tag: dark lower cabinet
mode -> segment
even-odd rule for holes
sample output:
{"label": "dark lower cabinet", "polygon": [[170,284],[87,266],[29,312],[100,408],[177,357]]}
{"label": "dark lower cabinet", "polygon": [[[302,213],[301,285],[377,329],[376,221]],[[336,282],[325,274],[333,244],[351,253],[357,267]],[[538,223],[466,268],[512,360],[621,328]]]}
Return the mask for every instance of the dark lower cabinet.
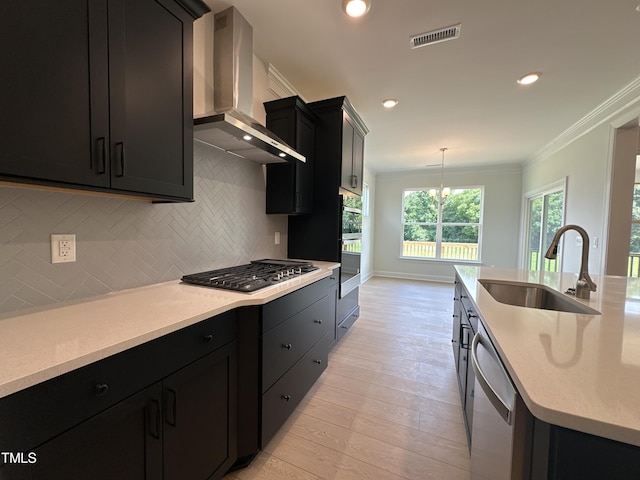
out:
{"label": "dark lower cabinet", "polygon": [[7,452],[0,459],[0,480],[40,479],[55,480],[138,480],[212,480],[221,478],[236,460],[238,408],[236,318],[235,312],[227,312],[194,325],[51,380],[0,400],[0,452]]}
{"label": "dark lower cabinet", "polygon": [[261,306],[244,307],[224,313],[0,399],[0,480],[184,480],[218,480],[229,470],[246,466],[274,436],[327,366],[330,343],[335,340],[336,321],[337,275],[330,276]]}
{"label": "dark lower cabinet", "polygon": [[149,480],[162,478],[162,424],[160,404],[161,394],[161,385],[157,384],[136,394],[31,451],[33,463],[6,463],[0,466],[0,477],[4,480],[35,480],[39,479],[56,480],[111,480],[116,479],[129,480]]}
{"label": "dark lower cabinet", "polygon": [[246,307],[239,310],[238,332],[239,340],[239,383],[238,460],[233,469],[245,467],[251,462],[260,449],[265,447],[296,407],[327,366],[329,345],[335,339],[335,322],[337,287],[337,273],[261,306]]}
{"label": "dark lower cabinet", "polygon": [[338,299],[336,311],[336,319],[337,327],[336,340],[339,341],[348,331],[353,325],[359,316],[359,287],[356,287],[346,295]]}
{"label": "dark lower cabinet", "polygon": [[221,478],[236,460],[237,385],[236,358],[236,343],[234,342],[210,354],[167,378],[163,382],[163,396],[164,420],[163,425],[164,443],[164,480],[202,479]]}
{"label": "dark lower cabinet", "polygon": [[296,362],[294,366],[263,395],[262,400],[261,443],[263,448],[267,445],[298,405],[326,367],[328,359],[328,337],[326,334],[315,346]]}
{"label": "dark lower cabinet", "polygon": [[328,358],[329,345],[335,330],[335,298],[332,293],[335,284],[333,279],[326,278],[304,288],[280,298],[263,307],[261,327],[261,399],[260,446],[264,448],[298,404],[326,367]]}

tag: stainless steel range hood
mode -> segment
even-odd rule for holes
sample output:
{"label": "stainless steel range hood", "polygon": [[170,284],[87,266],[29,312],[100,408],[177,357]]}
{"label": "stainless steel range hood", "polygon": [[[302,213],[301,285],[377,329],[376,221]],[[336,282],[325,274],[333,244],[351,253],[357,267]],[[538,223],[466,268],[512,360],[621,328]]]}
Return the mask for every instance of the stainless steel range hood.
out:
{"label": "stainless steel range hood", "polygon": [[284,142],[251,117],[253,98],[253,42],[252,27],[233,6],[214,15],[214,105],[215,113],[194,119],[194,139],[232,154],[261,164],[306,161],[305,157]]}

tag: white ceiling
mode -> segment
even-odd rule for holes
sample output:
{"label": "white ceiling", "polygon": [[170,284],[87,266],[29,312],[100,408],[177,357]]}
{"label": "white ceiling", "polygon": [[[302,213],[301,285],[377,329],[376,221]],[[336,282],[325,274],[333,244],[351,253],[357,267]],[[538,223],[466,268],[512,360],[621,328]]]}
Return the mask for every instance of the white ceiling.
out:
{"label": "white ceiling", "polygon": [[[206,0],[215,13],[233,4],[253,26],[255,55],[274,65],[308,102],[346,94],[370,129],[365,148],[366,163],[379,172],[420,169],[441,161],[440,147],[448,147],[445,158],[446,166],[486,165],[524,162],[602,103],[640,76],[640,14],[636,9],[640,0],[373,0],[369,13],[361,19],[351,19],[341,11],[341,0]],[[462,22],[460,39],[410,50],[409,36]],[[543,73],[540,81],[527,87],[516,84],[516,79],[531,70]],[[392,110],[383,109],[381,100],[394,96],[401,102]]]}

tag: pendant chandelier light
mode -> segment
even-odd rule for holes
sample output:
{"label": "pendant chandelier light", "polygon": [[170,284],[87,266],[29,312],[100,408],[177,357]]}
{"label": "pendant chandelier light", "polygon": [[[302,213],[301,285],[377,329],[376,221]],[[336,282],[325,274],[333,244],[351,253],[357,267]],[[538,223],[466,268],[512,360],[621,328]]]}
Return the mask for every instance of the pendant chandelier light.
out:
{"label": "pendant chandelier light", "polygon": [[343,0],[342,5],[343,9],[348,16],[355,17],[360,17],[366,14],[370,7],[370,0]]}
{"label": "pendant chandelier light", "polygon": [[[451,192],[449,187],[444,187],[444,159],[445,151],[449,148],[443,147],[439,149],[442,153],[441,168],[441,182],[439,192],[440,190],[440,201],[445,200],[449,196]],[[430,197],[435,198],[438,192],[436,189],[430,189],[429,194]]]}

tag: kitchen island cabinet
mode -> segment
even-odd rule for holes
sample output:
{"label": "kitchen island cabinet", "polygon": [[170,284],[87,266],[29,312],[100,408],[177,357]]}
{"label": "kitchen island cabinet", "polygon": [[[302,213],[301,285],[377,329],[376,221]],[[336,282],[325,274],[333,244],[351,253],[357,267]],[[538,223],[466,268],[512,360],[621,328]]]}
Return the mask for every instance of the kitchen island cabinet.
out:
{"label": "kitchen island cabinet", "polygon": [[0,128],[3,133],[3,147],[0,153],[0,179],[5,181],[98,191],[177,201],[193,200],[192,105],[192,22],[210,9],[199,0],[101,0],[97,1],[65,0],[58,2],[35,0],[28,2],[4,2],[0,10],[0,27],[4,36],[0,59],[7,74],[0,77],[0,88],[4,93],[0,119]]}
{"label": "kitchen island cabinet", "polygon": [[460,281],[456,278],[455,285],[452,342],[454,357],[456,368],[462,408],[463,417],[469,447],[471,443],[471,429],[473,418],[473,403],[475,383],[475,377],[469,356],[472,338],[478,330],[478,316],[466,290]]}
{"label": "kitchen island cabinet", "polygon": [[480,280],[541,284],[558,292],[564,292],[575,284],[575,275],[569,274],[468,266],[456,266],[456,276],[479,318],[526,407],[526,478],[541,479],[580,478],[634,478],[640,466],[640,418],[637,414],[637,406],[640,401],[640,389],[637,381],[640,365],[631,353],[637,346],[637,333],[640,329],[640,320],[635,293],[640,285],[640,280],[608,276],[595,279],[598,289],[589,300],[569,299],[596,310],[592,315],[509,305],[498,301],[483,286]]}
{"label": "kitchen island cabinet", "polygon": [[532,442],[531,480],[591,479],[624,480],[637,477],[640,470],[640,447],[624,443],[546,423],[534,418]]}

